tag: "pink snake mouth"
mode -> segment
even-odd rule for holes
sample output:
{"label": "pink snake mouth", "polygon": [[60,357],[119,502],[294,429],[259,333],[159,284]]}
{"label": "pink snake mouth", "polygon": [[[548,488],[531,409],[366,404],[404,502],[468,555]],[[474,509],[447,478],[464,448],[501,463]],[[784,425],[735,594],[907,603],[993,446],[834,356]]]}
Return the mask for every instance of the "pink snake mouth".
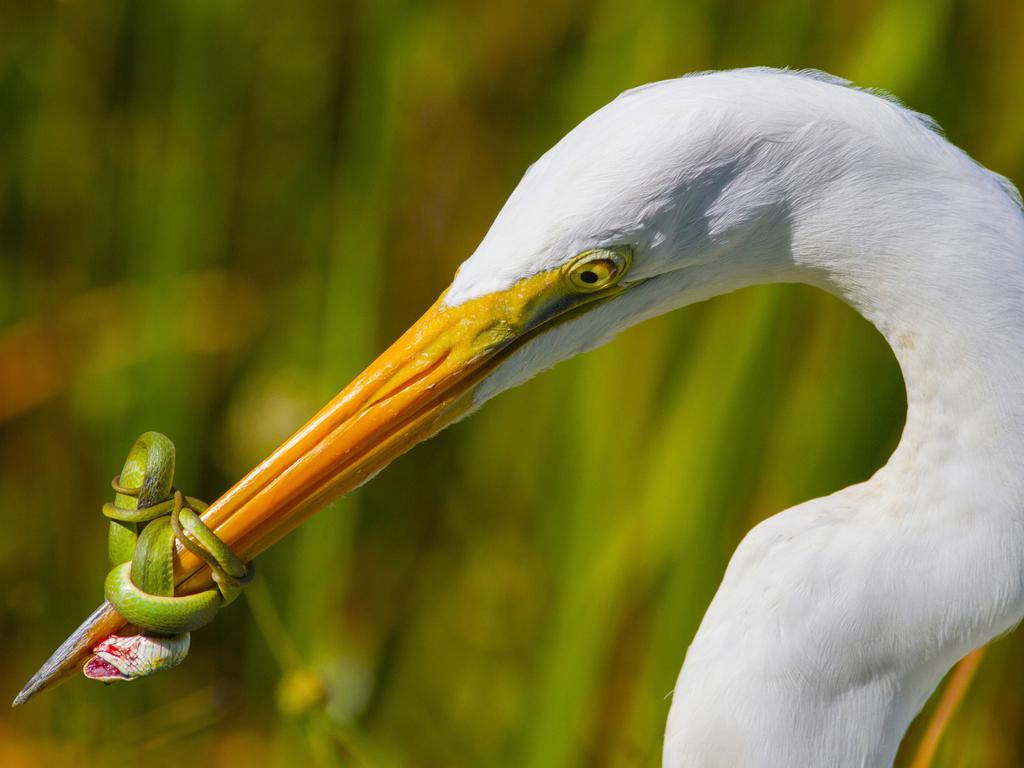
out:
{"label": "pink snake mouth", "polygon": [[93,656],[85,665],[83,671],[86,677],[103,682],[108,683],[118,681],[123,681],[129,678],[108,662],[97,656]]}

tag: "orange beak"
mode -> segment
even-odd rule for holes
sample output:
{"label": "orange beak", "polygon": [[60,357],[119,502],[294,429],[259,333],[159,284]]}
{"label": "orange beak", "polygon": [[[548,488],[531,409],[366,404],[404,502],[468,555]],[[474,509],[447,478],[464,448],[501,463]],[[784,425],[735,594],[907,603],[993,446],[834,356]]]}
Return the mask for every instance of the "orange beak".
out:
{"label": "orange beak", "polygon": [[[580,296],[567,287],[560,270],[551,270],[517,282],[512,288],[450,307],[441,299],[395,343],[286,442],[208,508],[202,519],[245,561],[251,560],[326,504],[362,484],[398,456],[471,410],[474,387],[529,336],[577,309],[608,296],[608,292]],[[15,705],[77,672],[99,642],[125,626],[124,620],[105,602],[50,658],[16,698]],[[211,587],[210,572],[195,555],[179,546],[175,567],[177,591],[183,595]]]}

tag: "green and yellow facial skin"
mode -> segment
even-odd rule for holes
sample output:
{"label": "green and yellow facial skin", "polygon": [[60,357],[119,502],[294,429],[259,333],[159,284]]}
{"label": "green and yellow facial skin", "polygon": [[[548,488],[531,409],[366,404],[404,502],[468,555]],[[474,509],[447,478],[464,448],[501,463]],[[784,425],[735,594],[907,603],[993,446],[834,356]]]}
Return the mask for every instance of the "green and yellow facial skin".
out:
{"label": "green and yellow facial skin", "polygon": [[[248,562],[324,505],[355,488],[407,450],[438,431],[471,409],[473,388],[513,352],[538,333],[594,307],[625,290],[621,283],[631,264],[631,251],[626,245],[585,251],[563,266],[522,279],[512,287],[449,307],[442,296],[408,331],[296,433],[205,511],[202,521],[243,561]],[[30,694],[73,672],[99,641],[122,628],[125,620],[107,604],[89,618],[26,687]],[[174,566],[175,595],[198,592],[212,588],[210,571],[194,553],[178,548]]]}

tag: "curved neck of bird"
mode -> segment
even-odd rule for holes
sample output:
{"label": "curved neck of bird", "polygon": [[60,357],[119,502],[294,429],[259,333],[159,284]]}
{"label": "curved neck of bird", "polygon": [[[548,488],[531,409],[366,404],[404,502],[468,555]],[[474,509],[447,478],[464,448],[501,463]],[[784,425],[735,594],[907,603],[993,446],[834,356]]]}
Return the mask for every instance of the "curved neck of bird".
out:
{"label": "curved neck of bird", "polygon": [[[759,279],[808,282],[840,296],[877,327],[891,345],[906,381],[908,412],[903,437],[887,464],[868,481],[779,514],[744,539],[688,653],[670,715],[665,764],[690,765],[684,755],[717,754],[725,748],[769,750],[771,765],[824,764],[823,756],[848,755],[836,764],[889,765],[907,726],[953,663],[964,654],[1015,625],[1024,612],[1024,219],[1012,199],[997,189],[978,193],[988,205],[978,205],[969,197],[914,201],[917,218],[882,194],[851,208],[825,204],[816,211],[798,211],[787,220],[785,251]],[[743,724],[724,739],[713,734],[723,721]]]}
{"label": "curved neck of bird", "polygon": [[[903,436],[889,461],[869,483],[884,488],[888,500],[905,499],[908,511],[968,501],[972,510],[1024,515],[1024,295],[1024,218],[1016,206],[978,206],[987,216],[972,218],[970,202],[937,196],[932,205],[921,204],[919,221],[900,220],[896,233],[870,211],[861,211],[873,232],[850,242],[859,242],[856,253],[836,252],[825,270],[811,268],[811,281],[840,296],[875,326],[891,346],[905,379],[908,409]],[[892,216],[889,201],[877,213]]]}

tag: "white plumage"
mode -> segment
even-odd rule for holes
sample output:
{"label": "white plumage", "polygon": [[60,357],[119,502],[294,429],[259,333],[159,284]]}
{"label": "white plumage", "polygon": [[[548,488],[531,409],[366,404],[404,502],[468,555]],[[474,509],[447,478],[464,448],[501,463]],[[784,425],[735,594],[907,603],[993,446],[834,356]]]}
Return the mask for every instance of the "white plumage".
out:
{"label": "white plumage", "polygon": [[908,414],[904,435],[888,463],[867,482],[780,513],[754,528],[743,540],[688,652],[674,694],[663,753],[665,766],[890,766],[905,729],[948,669],[965,653],[1013,627],[1024,614],[1024,222],[1017,190],[946,141],[928,120],[885,98],[820,73],[754,69],[692,76],[631,90],[581,123],[530,169],[446,294],[449,306],[507,288],[527,276],[557,267],[587,248],[628,244],[635,249],[629,291],[536,337],[510,356],[477,390],[476,404],[569,356],[604,343],[617,331],[650,316],[758,282],[803,282],[839,295],[876,326],[892,346],[907,382]]}

